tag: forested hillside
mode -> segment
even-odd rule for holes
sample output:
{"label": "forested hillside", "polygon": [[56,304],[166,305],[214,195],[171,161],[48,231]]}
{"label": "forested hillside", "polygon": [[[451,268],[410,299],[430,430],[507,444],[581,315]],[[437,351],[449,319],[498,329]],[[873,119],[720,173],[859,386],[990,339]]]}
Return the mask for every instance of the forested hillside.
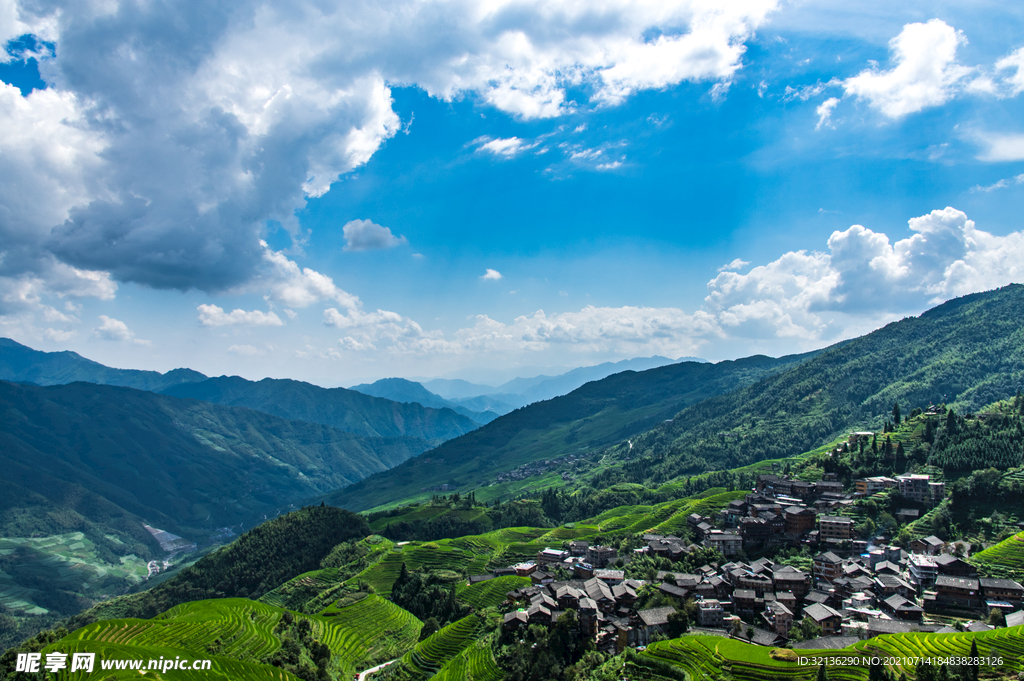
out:
{"label": "forested hillside", "polygon": [[0,518],[3,535],[16,537],[51,534],[91,528],[152,544],[139,519],[173,533],[196,538],[219,527],[253,522],[262,516],[394,465],[425,449],[425,441],[413,438],[363,438],[318,424],[288,421],[251,410],[223,407],[193,400],[182,400],[143,391],[82,383],[44,388],[0,382],[0,458],[4,490]]}
{"label": "forested hillside", "polygon": [[784,457],[811,450],[840,431],[859,425],[881,425],[897,402],[906,405],[948,404],[956,410],[973,410],[1015,394],[1024,381],[1024,285],[1010,285],[999,290],[957,298],[918,316],[897,321],[872,333],[823,351],[810,361],[726,395],[716,396],[682,410],[674,419],[633,440],[632,446],[618,445],[616,455],[627,462],[606,471],[593,482],[603,486],[617,482],[657,483],[708,469],[735,467],[758,460]]}

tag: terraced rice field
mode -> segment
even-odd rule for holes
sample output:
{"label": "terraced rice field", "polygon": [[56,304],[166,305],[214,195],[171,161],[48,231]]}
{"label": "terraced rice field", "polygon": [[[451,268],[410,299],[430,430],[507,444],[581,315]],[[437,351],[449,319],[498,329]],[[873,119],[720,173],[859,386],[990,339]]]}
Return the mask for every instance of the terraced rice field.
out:
{"label": "terraced rice field", "polygon": [[429,542],[425,543],[413,542],[393,548],[382,560],[349,580],[352,584],[362,581],[372,585],[377,593],[390,596],[391,589],[401,570],[402,562],[406,564],[408,570],[414,571],[447,570],[463,573],[469,568],[474,568],[481,573],[487,560],[487,556],[480,556],[458,546],[452,546],[448,539],[437,542]]}
{"label": "terraced rice field", "polygon": [[434,681],[500,681],[504,675],[496,665],[492,654],[490,644],[486,640],[477,641],[463,650],[454,658],[442,667],[436,675],[432,677]]}
{"label": "terraced rice field", "polygon": [[[980,657],[1002,657],[1003,664],[997,668],[981,666],[982,675],[995,673],[1014,676],[1024,670],[1024,626],[974,633],[929,634],[916,633],[879,636],[840,650],[800,650],[797,654],[818,657],[885,657],[901,659],[963,657],[969,655],[972,640],[977,642]],[[817,668],[771,659],[768,648],[719,637],[701,636],[689,636],[653,644],[642,654],[682,668],[696,681],[715,678],[724,670],[728,670],[736,681],[777,681],[781,676],[798,681],[810,681],[816,676]],[[829,678],[847,681],[862,681],[867,678],[867,664],[860,666],[837,666],[828,668]],[[904,672],[912,679],[915,666],[909,662],[890,667],[897,674]]]}
{"label": "terraced rice field", "polygon": [[289,596],[296,594],[306,594],[311,598],[317,594],[338,586],[340,582],[338,578],[339,570],[335,568],[326,568],[305,573],[292,579],[260,597],[262,602],[279,607],[288,607]]}
{"label": "terraced rice field", "polygon": [[407,678],[426,679],[431,677],[457,658],[466,648],[475,645],[477,637],[483,627],[484,618],[476,614],[472,614],[443,628],[420,643],[401,659],[402,670]]}
{"label": "terraced rice field", "polygon": [[125,619],[100,621],[82,628],[68,635],[64,640],[82,640],[139,647],[166,647],[188,651],[193,655],[200,655],[219,638],[222,656],[238,659],[259,659],[272,653],[280,647],[280,640],[272,633],[284,611],[278,608],[245,599],[221,599],[187,603],[176,607],[152,620]]}
{"label": "terraced rice field", "polygon": [[[163,678],[178,681],[235,681],[242,679],[249,681],[300,681],[298,678],[276,667],[200,653],[195,651],[163,646],[149,646],[143,647],[90,640],[72,640],[66,638],[44,649],[43,653],[56,652],[67,654],[69,659],[73,653],[92,653],[96,655],[93,673],[79,671],[72,673],[64,669],[59,678],[63,681],[94,681],[98,679],[124,681],[146,678]],[[143,676],[139,670],[101,670],[102,660],[140,660],[144,671],[151,660],[158,660],[162,657],[168,659],[181,658],[186,660],[211,659],[210,670],[176,670],[159,674],[155,671],[150,671]]]}
{"label": "terraced rice field", "polygon": [[[215,657],[219,660],[259,660],[275,652],[282,645],[274,630],[286,610],[246,599],[218,599],[183,604],[151,620],[107,620],[89,625],[70,634],[58,644],[81,643],[96,647],[113,646],[132,652],[128,657],[160,657],[154,651],[166,649],[184,657],[209,657],[208,648],[217,645],[219,649]],[[329,608],[316,617],[292,613],[296,619],[307,619],[312,625],[313,638],[327,645],[348,672],[366,666],[368,661],[399,655],[414,647],[423,624],[411,614],[377,595],[371,595],[343,608]]]}
{"label": "terraced rice field", "polygon": [[716,488],[717,493],[698,499],[691,499],[678,506],[673,514],[658,524],[653,524],[644,529],[655,533],[668,535],[673,534],[678,535],[686,524],[686,517],[693,513],[708,515],[726,506],[731,500],[743,498],[747,492],[741,491],[729,492]]}
{"label": "terraced rice field", "polygon": [[423,623],[410,613],[375,594],[370,594],[366,598],[342,608],[330,607],[314,619],[314,634],[336,654],[341,656],[344,664],[361,669],[370,660],[375,660],[387,654],[396,656],[415,646]]}
{"label": "terraced rice field", "polygon": [[974,555],[974,561],[988,563],[1014,569],[1024,569],[1024,532],[1021,532],[998,543]]}
{"label": "terraced rice field", "polygon": [[531,579],[527,577],[509,576],[503,576],[469,586],[463,586],[457,590],[457,598],[479,609],[500,605],[506,598],[507,591],[531,585]]}

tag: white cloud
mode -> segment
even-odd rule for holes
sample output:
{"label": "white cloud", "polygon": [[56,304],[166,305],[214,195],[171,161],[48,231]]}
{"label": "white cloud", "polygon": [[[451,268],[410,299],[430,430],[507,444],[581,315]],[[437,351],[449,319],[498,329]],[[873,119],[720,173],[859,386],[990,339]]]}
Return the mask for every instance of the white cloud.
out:
{"label": "white cloud", "polygon": [[622,161],[611,161],[613,162],[602,163],[595,166],[596,170],[601,171],[605,171],[618,169],[623,165]]}
{"label": "white cloud", "polygon": [[976,140],[985,148],[977,159],[988,162],[1008,162],[1024,160],[1024,134],[1006,133],[980,133],[975,135]]}
{"label": "white cloud", "polygon": [[265,313],[259,310],[247,311],[240,309],[236,309],[227,314],[220,306],[203,304],[196,308],[199,312],[198,321],[204,326],[283,326],[283,321],[273,312]]}
{"label": "white cloud", "polygon": [[1011,95],[1014,96],[1018,95],[1024,91],[1024,46],[996,62],[995,67],[998,72],[1009,71],[1013,71],[1003,78],[1003,82],[1008,88]]}
{"label": "white cloud", "polygon": [[508,354],[525,351],[536,352],[546,350],[554,346],[562,346],[579,353],[614,353],[628,355],[636,353],[691,354],[718,332],[714,320],[704,312],[689,314],[675,308],[657,308],[637,307],[605,308],[588,306],[577,312],[568,312],[550,316],[539,310],[531,316],[519,316],[509,326],[483,315],[478,316],[474,326],[457,331],[454,341],[444,348],[449,352],[497,352]]}
{"label": "white cloud", "polygon": [[527,143],[523,140],[517,137],[503,139],[499,138],[480,143],[477,150],[479,152],[486,152],[498,157],[505,159],[511,159],[523,152],[538,146],[540,142]]}
{"label": "white cloud", "polygon": [[[0,276],[50,276],[46,260],[53,257],[79,270],[108,273],[112,279],[168,289],[218,291],[237,289],[262,276],[267,258],[258,238],[267,220],[277,220],[295,235],[301,234],[296,215],[310,197],[322,196],[340,176],[359,167],[404,126],[392,108],[390,84],[420,87],[434,97],[450,102],[469,94],[515,117],[530,119],[564,115],[581,106],[567,92],[590,92],[593,104],[614,105],[639,90],[666,88],[684,81],[717,83],[721,93],[743,65],[745,42],[779,5],[779,0],[744,0],[723,5],[702,0],[641,3],[619,0],[598,4],[528,0],[399,2],[391,4],[258,0],[231,2],[136,3],[129,12],[110,2],[58,3],[6,0],[0,6],[0,35],[4,42],[27,32],[56,43],[56,50],[39,63],[49,88],[24,97],[10,85],[0,85],[0,204],[0,241],[11,254],[3,261]],[[651,28],[663,31],[650,41]]]}
{"label": "white cloud", "polygon": [[269,248],[262,240],[260,244],[263,249],[264,266],[262,277],[253,284],[253,288],[270,290],[270,299],[292,308],[304,308],[314,303],[331,300],[346,308],[354,308],[359,306],[359,298],[335,286],[332,278],[309,268],[303,268],[280,252],[276,252]]}
{"label": "white cloud", "polygon": [[830,122],[832,113],[841,100],[835,97],[830,97],[815,109],[818,116],[818,120],[815,129],[819,130],[826,125],[833,127]]}
{"label": "white cloud", "polygon": [[78,332],[73,330],[63,330],[51,328],[46,328],[43,333],[43,335],[48,341],[60,343],[68,342],[78,336]]}
{"label": "white cloud", "polygon": [[990,185],[985,186],[977,185],[971,188],[972,193],[982,192],[985,193],[989,193],[998,189],[1006,188],[1014,184],[1024,184],[1024,174],[1021,174],[1014,177],[1001,179]]}
{"label": "white cloud", "polygon": [[376,350],[376,347],[372,343],[366,342],[361,342],[349,336],[346,336],[338,341],[339,344],[343,349],[351,351],[359,352]]}
{"label": "white cloud", "polygon": [[498,271],[493,269],[487,268],[485,274],[480,277],[481,279],[488,280],[499,280],[503,278],[502,274]]}
{"label": "white cloud", "polygon": [[343,251],[360,251],[388,249],[408,243],[406,237],[394,235],[389,228],[376,224],[369,220],[361,220],[357,219],[346,223],[343,228],[343,232],[346,242]]}
{"label": "white cloud", "polygon": [[900,34],[889,42],[894,64],[892,70],[882,71],[872,68],[842,82],[846,93],[865,99],[874,107],[890,118],[897,118],[945,103],[953,97],[960,81],[976,70],[956,64],[957,47],[966,42],[963,34],[939,19],[933,19],[925,23],[906,24]]}
{"label": "white cloud", "polygon": [[98,339],[120,342],[130,342],[137,345],[151,345],[151,341],[145,340],[137,339],[133,333],[124,322],[104,315],[100,315],[101,325],[93,330],[93,335]]}
{"label": "white cloud", "polygon": [[917,311],[960,295],[994,288],[1024,279],[1024,231],[1000,237],[978,229],[961,211],[948,207],[908,221],[914,235],[891,244],[887,236],[858,225],[833,233],[828,241],[828,252],[790,252],[743,275],[725,271],[710,282],[706,306],[730,336],[755,338],[786,337],[817,341],[868,330],[881,319],[909,311]]}
{"label": "white cloud", "polygon": [[736,270],[741,269],[751,263],[749,261],[745,261],[739,258],[737,258],[725,265],[717,269],[719,272]]}

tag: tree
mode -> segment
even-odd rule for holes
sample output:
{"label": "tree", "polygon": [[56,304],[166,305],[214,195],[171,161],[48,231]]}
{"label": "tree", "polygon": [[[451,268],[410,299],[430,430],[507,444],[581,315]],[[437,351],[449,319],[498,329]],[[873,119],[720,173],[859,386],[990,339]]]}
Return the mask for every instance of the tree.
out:
{"label": "tree", "polygon": [[[988,624],[994,627],[1005,627],[1006,625],[1005,615],[999,608],[991,608],[988,618]],[[972,657],[974,654],[972,651]]]}
{"label": "tree", "polygon": [[899,406],[897,401],[893,406],[892,412],[894,423],[898,428],[901,422],[901,415]]}
{"label": "tree", "polygon": [[817,674],[817,681],[828,681],[828,677],[825,665],[821,664],[819,667]]}
{"label": "tree", "polygon": [[420,641],[424,640],[434,633],[440,630],[441,626],[435,617],[431,616],[425,621],[420,634]]}
{"label": "tree", "polygon": [[667,632],[670,638],[675,638],[681,636],[688,631],[690,624],[689,617],[685,611],[677,611],[668,615],[667,622]]}

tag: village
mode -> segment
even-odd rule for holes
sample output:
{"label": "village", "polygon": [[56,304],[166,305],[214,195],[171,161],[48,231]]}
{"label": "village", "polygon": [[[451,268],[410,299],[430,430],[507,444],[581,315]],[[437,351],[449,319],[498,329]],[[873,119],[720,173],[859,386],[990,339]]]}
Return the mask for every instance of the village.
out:
{"label": "village", "polygon": [[[508,592],[503,627],[507,633],[535,624],[551,627],[569,610],[575,610],[580,637],[591,638],[601,652],[618,652],[682,633],[680,627],[766,646],[804,648],[841,648],[874,635],[918,631],[924,632],[979,631],[1024,623],[1024,586],[1010,579],[984,577],[963,556],[966,547],[928,535],[894,547],[884,535],[861,540],[854,531],[855,519],[841,513],[857,501],[890,489],[911,503],[897,514],[901,524],[917,519],[920,507],[932,507],[945,496],[945,485],[923,474],[856,479],[849,490],[828,473],[818,482],[795,480],[786,475],[760,474],[754,489],[711,516],[692,514],[686,518],[687,537],[643,534],[642,545],[619,552],[613,547],[574,541],[539,551],[536,559],[470,578],[472,583],[506,575],[529,576],[531,585]],[[642,555],[681,561],[700,549],[715,549],[723,559],[687,573],[660,570],[654,579],[627,579],[625,567]],[[745,562],[746,555],[777,555],[792,547],[809,547],[813,556],[809,571],[764,557]],[[655,600],[663,605],[637,610],[637,602]],[[852,440],[871,434],[853,433]]]}

